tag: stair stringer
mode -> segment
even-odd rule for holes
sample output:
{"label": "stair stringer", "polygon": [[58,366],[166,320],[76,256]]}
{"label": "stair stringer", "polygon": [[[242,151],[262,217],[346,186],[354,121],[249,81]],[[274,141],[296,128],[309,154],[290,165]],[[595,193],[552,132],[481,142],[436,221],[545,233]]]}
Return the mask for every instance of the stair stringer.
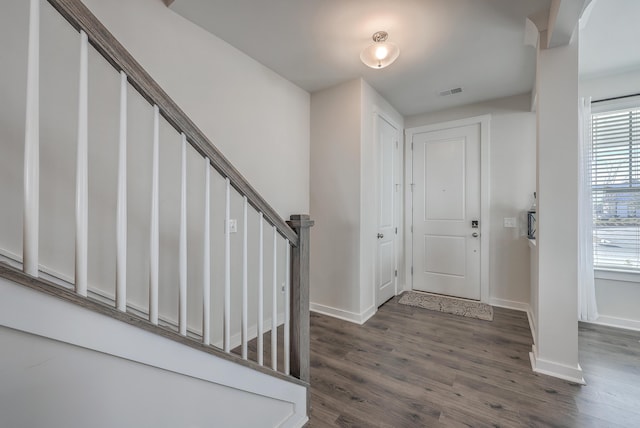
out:
{"label": "stair stringer", "polygon": [[[195,349],[69,302],[24,286],[0,277],[0,325],[24,333],[37,336],[159,369],[158,376],[167,371],[203,381],[251,396],[254,403],[257,395],[266,409],[270,402],[284,410],[278,422],[267,426],[300,427],[307,423],[307,387],[272,376]],[[231,407],[223,405],[216,407],[217,402],[211,402],[206,411],[222,417],[222,412],[233,412],[226,418],[238,416],[234,427],[255,426],[255,420],[260,418],[260,408],[245,408],[241,402]],[[30,413],[47,410],[33,406],[28,409]],[[0,387],[0,396],[13,393]],[[4,366],[0,355],[0,372],[9,368]],[[54,420],[48,419],[50,426],[57,426]],[[127,388],[126,383],[122,387],[124,392]]]}

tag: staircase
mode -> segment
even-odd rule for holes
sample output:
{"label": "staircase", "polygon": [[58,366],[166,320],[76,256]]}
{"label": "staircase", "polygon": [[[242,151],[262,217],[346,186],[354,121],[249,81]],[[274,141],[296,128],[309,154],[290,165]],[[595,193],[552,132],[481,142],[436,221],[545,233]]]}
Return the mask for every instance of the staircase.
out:
{"label": "staircase", "polygon": [[[46,88],[41,88],[40,68],[42,36],[41,0],[30,0],[28,22],[26,116],[24,121],[22,255],[11,248],[0,248],[0,342],[4,351],[0,363],[0,426],[284,426],[302,426],[307,422],[309,377],[309,229],[313,224],[308,215],[295,215],[285,222],[87,8],[78,0],[46,0],[74,28],[65,37],[77,39],[77,53],[76,110],[59,112],[75,119],[74,138],[65,138],[65,125],[45,126],[39,117]],[[72,195],[74,216],[63,215],[57,210],[42,210],[41,201],[50,207],[51,189]],[[43,154],[42,141],[51,135],[59,132],[56,157],[75,160],[73,172],[61,167]],[[42,250],[62,260],[56,269],[41,263]],[[95,116],[113,96],[113,118]],[[21,223],[7,214],[3,222]],[[4,155],[11,155],[10,145],[3,144]],[[72,261],[62,257],[71,246]],[[12,179],[6,184],[17,187],[21,184]]]}

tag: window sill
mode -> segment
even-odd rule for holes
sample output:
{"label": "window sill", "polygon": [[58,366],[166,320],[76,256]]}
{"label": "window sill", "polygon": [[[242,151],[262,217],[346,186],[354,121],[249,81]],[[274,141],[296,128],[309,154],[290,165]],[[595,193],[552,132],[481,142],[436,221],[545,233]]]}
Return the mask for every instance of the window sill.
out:
{"label": "window sill", "polygon": [[633,272],[612,270],[604,269],[594,269],[594,278],[597,279],[610,280],[628,282],[640,284],[640,273]]}

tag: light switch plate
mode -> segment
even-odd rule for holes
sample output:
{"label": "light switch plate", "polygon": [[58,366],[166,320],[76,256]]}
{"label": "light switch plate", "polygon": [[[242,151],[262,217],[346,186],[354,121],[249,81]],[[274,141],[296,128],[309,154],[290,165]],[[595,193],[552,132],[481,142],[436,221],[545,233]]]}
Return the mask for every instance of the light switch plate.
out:
{"label": "light switch plate", "polygon": [[228,226],[229,228],[229,233],[237,233],[237,219],[230,219],[229,222]]}
{"label": "light switch plate", "polygon": [[516,218],[512,217],[505,217],[503,220],[503,224],[505,228],[513,228],[517,227],[516,220]]}

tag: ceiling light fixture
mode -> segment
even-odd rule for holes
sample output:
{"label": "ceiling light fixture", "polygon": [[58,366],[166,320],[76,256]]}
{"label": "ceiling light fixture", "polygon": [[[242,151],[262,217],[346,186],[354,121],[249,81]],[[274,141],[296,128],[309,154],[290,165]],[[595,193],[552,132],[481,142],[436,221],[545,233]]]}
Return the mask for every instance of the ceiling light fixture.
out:
{"label": "ceiling light fixture", "polygon": [[374,43],[370,45],[361,52],[360,58],[363,63],[369,67],[376,69],[384,68],[393,63],[398,58],[400,51],[397,45],[387,41],[388,33],[384,31],[377,31],[372,37]]}

